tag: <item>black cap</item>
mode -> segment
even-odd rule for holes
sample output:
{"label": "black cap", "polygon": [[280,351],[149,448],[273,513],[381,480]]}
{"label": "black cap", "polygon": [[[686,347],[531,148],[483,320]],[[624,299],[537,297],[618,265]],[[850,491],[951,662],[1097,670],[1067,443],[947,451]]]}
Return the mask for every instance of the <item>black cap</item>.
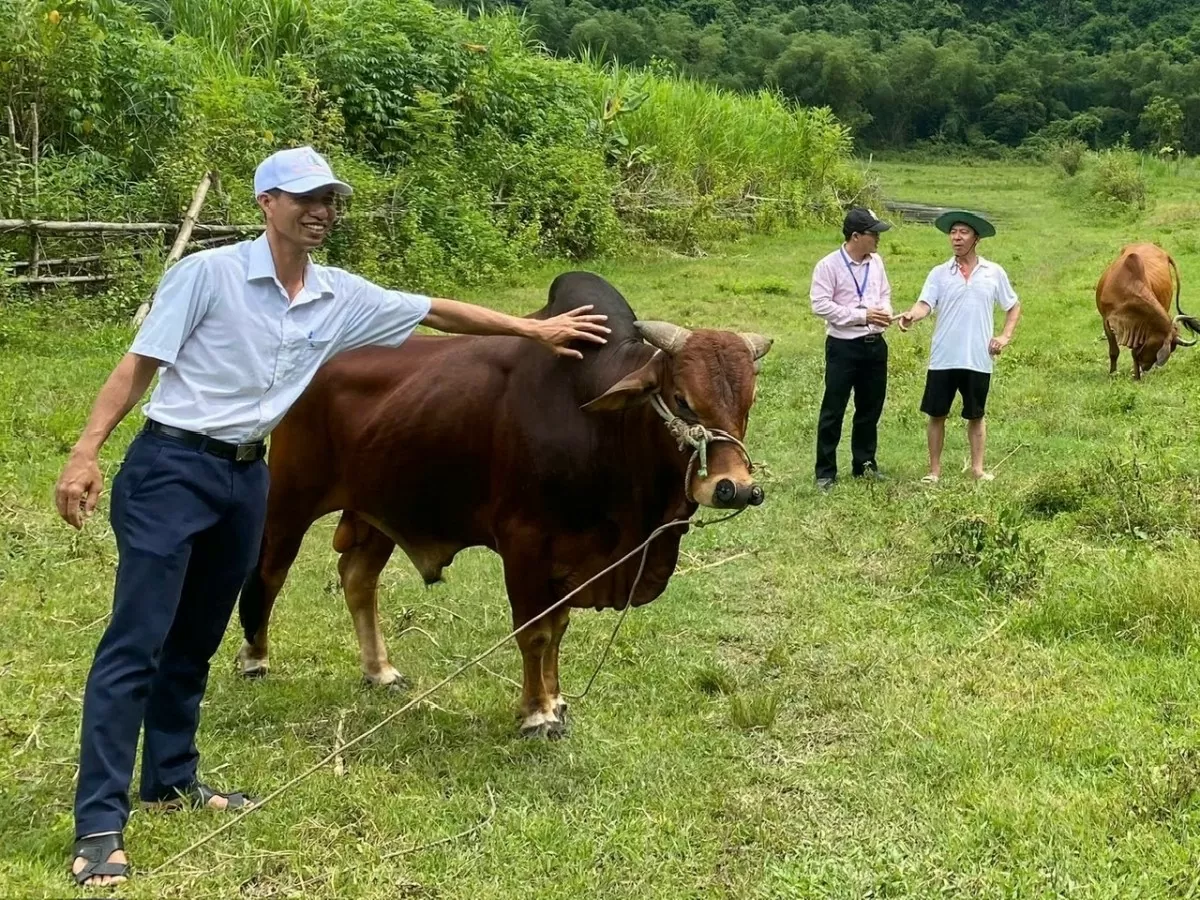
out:
{"label": "black cap", "polygon": [[843,233],[848,236],[853,233],[862,233],[873,232],[877,234],[890,229],[891,225],[878,219],[872,210],[860,207],[855,207],[850,209],[844,220],[843,227]]}

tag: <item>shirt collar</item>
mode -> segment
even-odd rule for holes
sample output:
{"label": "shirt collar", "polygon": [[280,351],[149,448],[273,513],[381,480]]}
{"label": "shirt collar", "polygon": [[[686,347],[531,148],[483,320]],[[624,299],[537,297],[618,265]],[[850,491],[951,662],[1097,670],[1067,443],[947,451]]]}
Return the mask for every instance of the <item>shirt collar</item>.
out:
{"label": "shirt collar", "polygon": [[870,263],[876,254],[874,252],[870,253],[860,262],[856,262],[846,249],[845,242],[840,248],[840,252],[849,263],[851,266],[861,266]]}
{"label": "shirt collar", "polygon": [[[990,261],[977,254],[977,259],[976,270],[982,269],[991,265]],[[948,262],[947,267],[951,273],[957,273],[958,267],[957,257],[952,256]]]}
{"label": "shirt collar", "polygon": [[[246,280],[253,281],[264,279],[278,281],[273,258],[265,232],[250,243]],[[296,299],[297,303],[306,300],[333,296],[333,291],[323,268],[313,263],[310,258],[306,266],[304,287]]]}
{"label": "shirt collar", "polygon": [[276,278],[276,272],[273,259],[265,232],[250,243],[246,280],[251,281]]}

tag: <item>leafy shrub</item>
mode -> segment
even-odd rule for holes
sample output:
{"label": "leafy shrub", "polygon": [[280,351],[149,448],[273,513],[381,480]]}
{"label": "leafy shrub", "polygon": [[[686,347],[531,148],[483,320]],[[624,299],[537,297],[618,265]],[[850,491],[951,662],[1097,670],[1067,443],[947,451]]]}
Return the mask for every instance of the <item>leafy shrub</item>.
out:
{"label": "leafy shrub", "polygon": [[1145,208],[1146,184],[1138,155],[1133,151],[1120,147],[1099,152],[1096,156],[1097,160],[1091,185],[1092,195],[1104,201],[1110,201],[1123,206]]}
{"label": "leafy shrub", "polygon": [[1056,144],[1052,150],[1052,157],[1055,163],[1061,167],[1067,176],[1074,176],[1081,168],[1088,149],[1083,142],[1076,139],[1069,139]]}
{"label": "leafy shrub", "polygon": [[27,0],[0,0],[0,26],[6,38],[0,45],[0,90],[15,116],[20,142],[28,148],[33,132],[32,109],[37,106],[40,143],[51,152],[66,153],[77,151],[81,145],[128,165],[131,175],[141,177],[152,169],[157,151],[179,126],[179,102],[185,90],[180,54],[124,4],[66,0],[57,4]]}
{"label": "leafy shrub", "polygon": [[944,572],[963,568],[979,575],[986,590],[992,594],[1015,597],[1035,587],[1044,575],[1046,554],[1043,549],[1024,535],[1016,515],[1005,510],[994,522],[978,514],[954,520],[937,539],[937,547],[930,562],[934,572]]}
{"label": "leafy shrub", "polygon": [[1158,765],[1143,768],[1138,774],[1135,784],[1134,798],[1130,805],[1130,812],[1137,818],[1157,822],[1167,822],[1193,808],[1200,793],[1200,752],[1193,747],[1169,747],[1167,755]]}
{"label": "leafy shrub", "polygon": [[[0,92],[14,111],[19,143],[32,137],[31,109],[37,105],[41,135],[40,197],[32,202],[26,148],[0,149],[0,215],[65,218],[176,219],[206,170],[219,173],[201,216],[209,221],[257,222],[251,175],[262,156],[287,145],[313,144],[355,185],[356,193],[322,255],[386,283],[429,291],[482,280],[538,257],[581,259],[618,252],[633,241],[657,240],[692,249],[707,240],[841,216],[844,206],[869,196],[863,177],[849,167],[850,134],[828,111],[798,108],[771,92],[746,97],[656,71],[642,74],[549,58],[530,45],[525,26],[510,12],[469,16],[414,0],[0,0],[0,24],[9,40],[0,49]],[[23,235],[0,239],[0,249],[26,254]],[[129,298],[115,290],[111,308],[123,307]]]}

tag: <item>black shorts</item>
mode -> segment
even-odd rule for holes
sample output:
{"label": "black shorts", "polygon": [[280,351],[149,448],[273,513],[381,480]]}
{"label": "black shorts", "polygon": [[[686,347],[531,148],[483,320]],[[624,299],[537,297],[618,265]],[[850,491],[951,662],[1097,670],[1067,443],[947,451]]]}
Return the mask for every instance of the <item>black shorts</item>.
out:
{"label": "black shorts", "polygon": [[991,374],[967,369],[945,369],[941,370],[928,370],[924,393],[920,408],[923,413],[935,418],[948,417],[956,391],[962,395],[962,417],[968,421],[984,417]]}

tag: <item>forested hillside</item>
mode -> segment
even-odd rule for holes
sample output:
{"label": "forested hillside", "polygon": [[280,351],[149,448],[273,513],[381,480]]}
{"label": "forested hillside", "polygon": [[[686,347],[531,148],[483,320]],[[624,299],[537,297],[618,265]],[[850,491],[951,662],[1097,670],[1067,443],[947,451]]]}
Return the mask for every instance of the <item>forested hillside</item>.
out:
{"label": "forested hillside", "polygon": [[[0,217],[177,221],[203,172],[214,168],[221,176],[203,218],[237,222],[259,221],[250,184],[256,163],[278,147],[312,142],[355,186],[356,194],[328,249],[332,260],[388,282],[429,290],[483,280],[539,256],[586,258],[650,240],[688,249],[710,236],[838,217],[843,204],[860,193],[861,177],[849,163],[850,131],[826,111],[797,108],[771,94],[739,95],[693,82],[550,58],[531,46],[510,12],[475,19],[416,0],[0,0],[0,129]],[[0,235],[0,250],[26,259],[25,234]],[[63,256],[71,247],[47,247],[45,256]],[[151,262],[143,273],[148,280],[162,271]]]}
{"label": "forested hillside", "polygon": [[732,89],[751,90],[770,85],[805,105],[826,105],[854,129],[862,147],[899,147],[921,142],[970,143],[983,150],[1074,137],[1097,147],[1118,143],[1127,133],[1130,144],[1156,152],[1166,146],[1200,152],[1200,5],[1182,0],[845,0],[833,3],[778,0],[512,0],[527,16],[540,40],[554,53],[618,58],[627,65],[654,65],[694,75]]}

